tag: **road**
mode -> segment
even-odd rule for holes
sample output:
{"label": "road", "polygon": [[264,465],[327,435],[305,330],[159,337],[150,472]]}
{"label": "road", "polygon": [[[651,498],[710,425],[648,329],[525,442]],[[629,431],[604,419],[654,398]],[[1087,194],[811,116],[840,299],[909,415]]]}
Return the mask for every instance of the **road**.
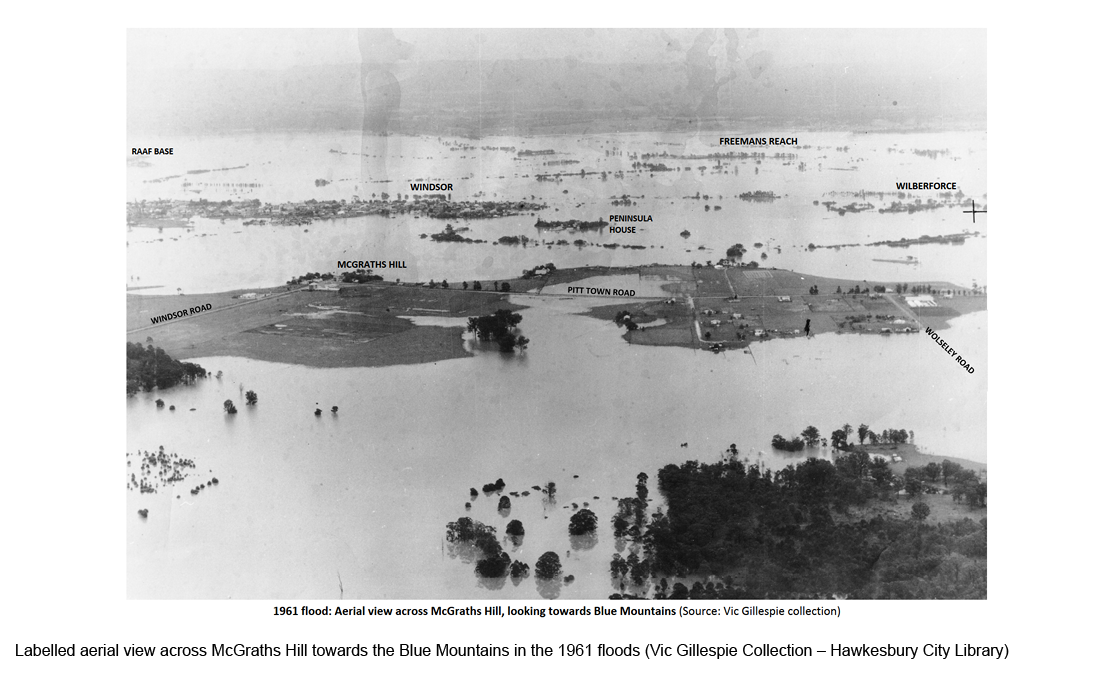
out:
{"label": "road", "polygon": [[[306,288],[300,288],[289,291],[273,294],[255,299],[247,300],[216,308],[196,314],[184,316],[174,320],[181,320],[196,316],[211,314],[223,311],[240,308],[252,304],[274,299],[296,293],[306,291]],[[127,330],[125,334],[131,334],[163,326],[165,323],[160,322],[159,324],[153,324]]]}
{"label": "road", "polygon": [[904,301],[900,303],[893,294],[885,294],[884,296],[897,308],[920,328],[922,326],[916,315],[906,306]]}

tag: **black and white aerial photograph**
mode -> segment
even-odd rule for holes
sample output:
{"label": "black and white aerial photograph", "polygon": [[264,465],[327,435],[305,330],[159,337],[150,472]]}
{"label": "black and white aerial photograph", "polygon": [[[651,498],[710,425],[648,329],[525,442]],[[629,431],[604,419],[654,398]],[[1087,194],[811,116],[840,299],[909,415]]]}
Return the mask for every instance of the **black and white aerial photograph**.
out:
{"label": "black and white aerial photograph", "polygon": [[988,582],[988,316],[987,33],[986,29],[539,29],[132,29],[126,32],[126,339],[125,554],[127,599],[342,599],[371,600],[986,599]]}

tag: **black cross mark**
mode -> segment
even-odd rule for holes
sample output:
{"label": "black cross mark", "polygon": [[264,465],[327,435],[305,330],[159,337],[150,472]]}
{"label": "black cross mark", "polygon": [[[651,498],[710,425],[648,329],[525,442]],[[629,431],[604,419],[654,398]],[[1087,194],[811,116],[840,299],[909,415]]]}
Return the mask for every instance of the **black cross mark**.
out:
{"label": "black cross mark", "polygon": [[986,213],[986,210],[976,210],[975,207],[974,200],[972,200],[971,203],[972,210],[968,211],[962,211],[965,213],[971,213],[973,217],[973,225],[975,222],[975,215],[978,213]]}

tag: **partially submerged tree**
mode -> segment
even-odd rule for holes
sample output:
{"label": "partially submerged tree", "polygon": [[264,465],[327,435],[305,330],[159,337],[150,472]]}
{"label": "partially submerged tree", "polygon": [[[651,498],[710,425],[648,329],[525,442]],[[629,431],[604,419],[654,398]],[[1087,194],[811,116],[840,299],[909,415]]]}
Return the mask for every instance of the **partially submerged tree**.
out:
{"label": "partially submerged tree", "polygon": [[510,564],[510,574],[513,580],[516,579],[520,579],[529,576],[530,570],[529,565],[521,561],[517,560]]}
{"label": "partially submerged tree", "polygon": [[802,431],[801,435],[808,446],[814,446],[819,442],[820,436],[819,430],[814,426],[810,425],[806,429]]}
{"label": "partially submerged tree", "polygon": [[562,568],[560,558],[556,552],[548,551],[541,555],[535,565],[535,573],[538,578],[545,580],[551,580],[560,576]]}
{"label": "partially submerged tree", "polygon": [[597,525],[597,517],[595,513],[588,509],[581,509],[572,515],[568,528],[570,535],[582,535],[595,532]]}
{"label": "partially submerged tree", "polygon": [[498,555],[492,556],[478,560],[475,567],[475,572],[482,577],[487,578],[498,578],[506,575],[511,564],[510,557],[504,552]]}

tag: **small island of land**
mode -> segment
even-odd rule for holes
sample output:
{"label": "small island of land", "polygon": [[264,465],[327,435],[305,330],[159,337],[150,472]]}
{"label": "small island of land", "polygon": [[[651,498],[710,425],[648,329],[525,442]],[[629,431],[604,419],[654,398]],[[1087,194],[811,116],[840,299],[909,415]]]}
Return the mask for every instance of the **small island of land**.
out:
{"label": "small island of land", "polygon": [[986,292],[981,288],[965,288],[949,283],[925,283],[915,287],[865,280],[832,279],[784,269],[697,265],[693,266],[658,266],[608,269],[607,274],[620,275],[638,273],[640,278],[661,280],[663,295],[651,299],[592,307],[586,312],[595,318],[613,320],[627,330],[624,336],[629,342],[644,345],[680,346],[716,350],[747,347],[751,342],[775,338],[802,337],[824,333],[847,333],[887,335],[946,328],[949,320],[963,314],[986,310]]}
{"label": "small island of land", "polygon": [[[161,348],[177,357],[238,356],[268,361],[323,367],[388,366],[469,357],[461,338],[468,317],[522,308],[509,302],[505,293],[493,291],[466,291],[377,282],[346,285],[317,283],[249,292],[236,291],[203,295],[157,296],[131,294],[127,296],[128,331],[130,339],[151,337]],[[153,325],[149,318],[200,303],[211,303],[213,310]],[[419,324],[429,317],[460,320],[460,327]]]}

